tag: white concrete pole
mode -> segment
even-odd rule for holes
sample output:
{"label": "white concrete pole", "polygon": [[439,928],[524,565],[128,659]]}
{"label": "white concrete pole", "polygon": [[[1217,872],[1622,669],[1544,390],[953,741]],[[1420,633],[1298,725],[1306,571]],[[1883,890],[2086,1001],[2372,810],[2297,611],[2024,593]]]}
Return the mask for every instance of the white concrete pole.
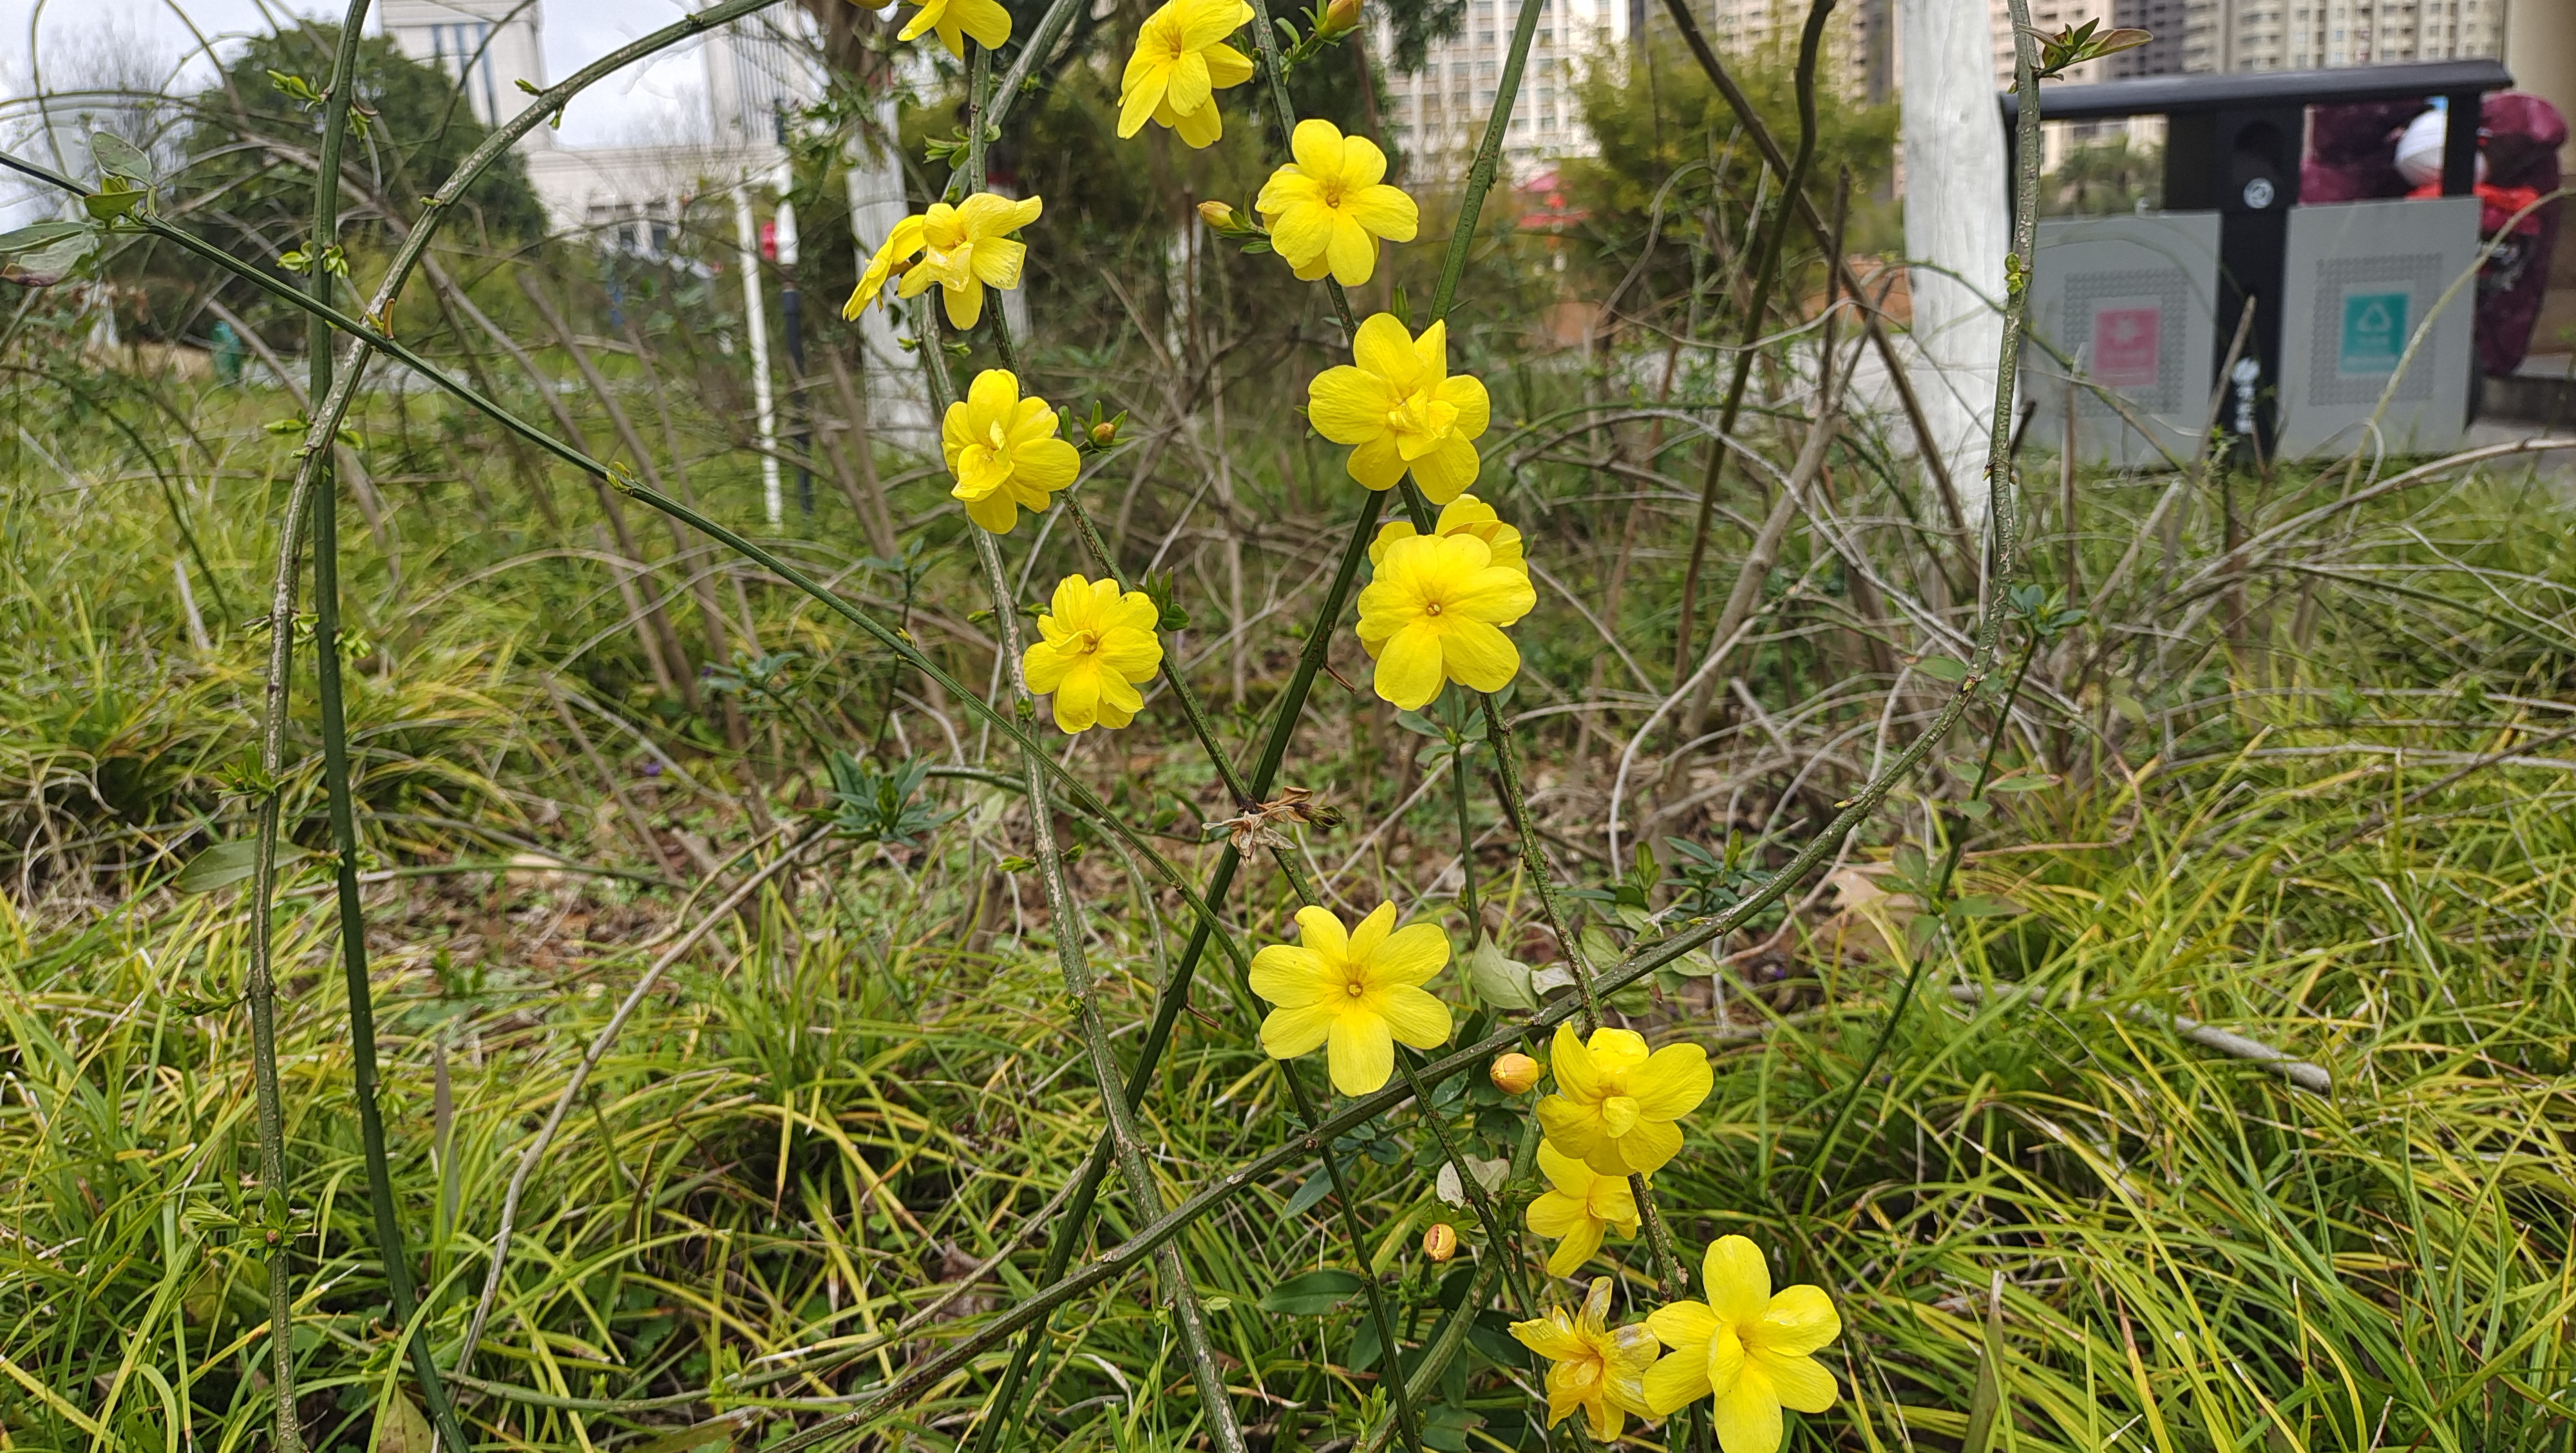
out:
{"label": "white concrete pole", "polygon": [[768,348],[768,332],[759,274],[758,239],[747,186],[737,183],[732,190],[737,226],[737,256],[744,287],[748,342],[753,374],[757,429],[762,452],[763,499],[766,523],[774,528],[783,524],[783,501],[780,472],[776,454],[776,422]]}
{"label": "white concrete pole", "polygon": [[[937,442],[919,362],[901,348],[888,307],[871,305],[860,314],[861,370],[871,432],[877,439],[922,452],[936,451]],[[861,267],[909,212],[899,160],[890,150],[881,153],[863,137],[854,140],[846,176],[850,207],[850,223]],[[876,120],[882,136],[895,136],[896,99],[890,90],[876,101]]]}
{"label": "white concrete pole", "polygon": [[1910,270],[1914,380],[1930,426],[1972,527],[1983,523],[1991,491],[1985,471],[2002,332],[2003,264],[2010,242],[2004,137],[1994,78],[1994,32],[1985,0],[1898,0],[1898,44],[1902,53],[1901,131],[1907,252],[1919,265]]}

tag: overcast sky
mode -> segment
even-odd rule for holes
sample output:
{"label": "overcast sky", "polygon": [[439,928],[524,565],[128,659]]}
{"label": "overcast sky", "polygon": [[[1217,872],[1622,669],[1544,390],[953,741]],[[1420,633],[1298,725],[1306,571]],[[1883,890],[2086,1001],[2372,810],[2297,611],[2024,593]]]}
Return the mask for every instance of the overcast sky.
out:
{"label": "overcast sky", "polygon": [[[47,70],[58,74],[111,47],[120,54],[150,59],[155,75],[177,69],[196,47],[189,21],[221,49],[224,39],[267,30],[279,14],[341,14],[342,4],[317,5],[308,0],[0,0],[0,84],[13,99],[27,95],[33,22]],[[676,119],[702,106],[698,63],[693,51],[671,54],[594,87],[570,108],[559,138],[570,145],[592,145],[668,137]],[[687,8],[677,0],[541,0],[548,81],[558,79],[606,51],[682,17]],[[201,57],[177,72],[168,89],[191,93],[212,77]],[[184,22],[173,6],[188,12]]]}

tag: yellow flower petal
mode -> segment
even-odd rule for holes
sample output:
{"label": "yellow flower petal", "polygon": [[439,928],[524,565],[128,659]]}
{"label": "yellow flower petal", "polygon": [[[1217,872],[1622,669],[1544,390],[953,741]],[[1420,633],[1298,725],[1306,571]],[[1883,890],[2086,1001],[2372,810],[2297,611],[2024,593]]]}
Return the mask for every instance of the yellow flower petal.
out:
{"label": "yellow flower petal", "polygon": [[1317,1005],[1293,1009],[1285,1008],[1274,1010],[1264,1021],[1261,1031],[1261,1041],[1265,1052],[1274,1058],[1287,1059],[1299,1057],[1325,1045],[1339,1011],[1336,1007]]}
{"label": "yellow flower petal", "polygon": [[1668,1304],[1651,1312],[1646,1319],[1646,1325],[1664,1345],[1676,1349],[1691,1349],[1704,1352],[1705,1346],[1715,1338],[1719,1329],[1719,1320],[1705,1303],[1685,1300]]}
{"label": "yellow flower petal", "polygon": [[1690,1403],[1711,1395],[1705,1358],[1692,1352],[1676,1352],[1659,1359],[1644,1375],[1642,1389],[1649,1412],[1658,1417],[1668,1417]]}
{"label": "yellow flower petal", "polygon": [[1347,365],[1332,367],[1317,375],[1309,384],[1309,419],[1319,434],[1333,443],[1360,444],[1386,433],[1386,416],[1394,401],[1384,380],[1357,367]]}
{"label": "yellow flower petal", "polygon": [[1383,1088],[1394,1072],[1392,1036],[1387,1022],[1379,1016],[1344,1012],[1333,1019],[1328,1036],[1328,1059],[1331,1081],[1342,1095],[1354,1097],[1369,1094]]}
{"label": "yellow flower petal", "polygon": [[1372,685],[1380,697],[1403,709],[1419,709],[1437,696],[1445,683],[1443,635],[1439,627],[1416,623],[1401,630],[1388,640],[1378,657]]}
{"label": "yellow flower petal", "polygon": [[[1362,322],[1353,337],[1354,360],[1357,367],[1386,381],[1395,393],[1408,392],[1422,375],[1423,370],[1412,339],[1402,323],[1389,313],[1377,313]],[[1440,329],[1443,325],[1435,323],[1433,329]]]}
{"label": "yellow flower petal", "polygon": [[1346,472],[1356,481],[1374,492],[1392,489],[1402,478],[1407,467],[1393,434],[1387,433],[1378,435],[1358,445],[1346,460]]}
{"label": "yellow flower petal", "polygon": [[1325,1001],[1328,991],[1321,957],[1308,948],[1282,944],[1265,946],[1253,956],[1248,978],[1254,994],[1281,1008],[1305,1008]]}
{"label": "yellow flower petal", "polygon": [[1382,902],[1350,930],[1346,956],[1355,965],[1371,964],[1392,930],[1395,918],[1395,905],[1391,902]]}
{"label": "yellow flower petal", "polygon": [[1704,1049],[1694,1044],[1675,1044],[1656,1051],[1631,1081],[1631,1092],[1638,1100],[1641,1112],[1652,1120],[1677,1120],[1693,1111],[1707,1098],[1713,1087],[1713,1074]]}
{"label": "yellow flower petal", "polygon": [[1517,675],[1521,656],[1512,641],[1498,628],[1479,620],[1457,619],[1444,627],[1442,638],[1443,668],[1448,677],[1476,691],[1497,692]]}
{"label": "yellow flower petal", "polygon": [[1328,909],[1312,905],[1299,909],[1295,916],[1302,946],[1318,954],[1324,962],[1345,963],[1350,959],[1350,941],[1346,930],[1338,918]]}
{"label": "yellow flower petal", "polygon": [[1437,923],[1417,922],[1391,932],[1370,957],[1375,977],[1383,981],[1419,985],[1434,977],[1450,960],[1452,948],[1448,937]]}
{"label": "yellow flower petal", "polygon": [[1451,1033],[1452,1017],[1447,1005],[1421,988],[1409,985],[1397,985],[1385,992],[1379,1015],[1395,1039],[1415,1049],[1430,1049],[1446,1043]]}
{"label": "yellow flower petal", "polygon": [[[1671,1122],[1641,1121],[1614,1141],[1612,1152],[1619,1173],[1652,1173],[1670,1162],[1682,1147],[1684,1136],[1679,1127]],[[1608,1169],[1602,1165],[1603,1157],[1596,1155],[1592,1162],[1597,1168]]]}
{"label": "yellow flower petal", "polygon": [[1755,1368],[1748,1366],[1729,1389],[1717,1392],[1712,1403],[1713,1422],[1724,1453],[1777,1453],[1783,1437],[1781,1405],[1768,1378]]}
{"label": "yellow flower petal", "polygon": [[954,24],[987,50],[996,49],[1008,41],[1013,31],[1009,12],[995,0],[947,0],[946,8]]}
{"label": "yellow flower petal", "polygon": [[1475,483],[1481,472],[1481,458],[1474,445],[1465,438],[1453,432],[1440,440],[1432,449],[1411,461],[1413,472],[1426,497],[1434,504],[1448,503]]}
{"label": "yellow flower petal", "polygon": [[1366,186],[1345,198],[1344,209],[1351,218],[1370,232],[1394,242],[1410,242],[1417,236],[1419,221],[1419,207],[1409,195],[1394,186],[1379,184]]}
{"label": "yellow flower petal", "polygon": [[1345,214],[1335,214],[1328,229],[1326,253],[1334,277],[1346,287],[1356,287],[1368,281],[1373,272],[1377,256],[1377,242],[1357,222]]}
{"label": "yellow flower petal", "polygon": [[1817,1286],[1803,1284],[1788,1287],[1770,1298],[1752,1331],[1754,1344],[1761,1353],[1795,1357],[1811,1353],[1837,1339],[1842,1326],[1831,1299]]}
{"label": "yellow flower petal", "polygon": [[1767,1309],[1771,1296],[1771,1279],[1768,1265],[1757,1245],[1741,1235],[1727,1235],[1710,1244],[1704,1256],[1702,1290],[1710,1307],[1722,1321],[1739,1326],[1755,1323]]}
{"label": "yellow flower petal", "polygon": [[1086,658],[1071,665],[1052,697],[1052,713],[1055,724],[1066,733],[1080,733],[1097,724],[1101,682],[1099,668]]}
{"label": "yellow flower petal", "polygon": [[1307,119],[1299,122],[1292,134],[1291,149],[1297,166],[1309,177],[1318,182],[1339,181],[1343,155],[1343,134],[1331,122],[1319,119]]}
{"label": "yellow flower petal", "polygon": [[1829,1410],[1838,1398],[1838,1386],[1832,1374],[1811,1356],[1783,1357],[1756,1352],[1753,1357],[1770,1383],[1778,1402],[1787,1408],[1806,1413],[1821,1413]]}

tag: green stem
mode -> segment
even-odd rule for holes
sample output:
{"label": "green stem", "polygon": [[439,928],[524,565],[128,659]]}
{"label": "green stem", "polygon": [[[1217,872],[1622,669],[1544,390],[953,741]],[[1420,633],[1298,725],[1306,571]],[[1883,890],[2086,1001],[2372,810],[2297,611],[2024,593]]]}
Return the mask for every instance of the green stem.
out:
{"label": "green stem", "polygon": [[1514,1302],[1522,1318],[1529,1316],[1535,1305],[1524,1275],[1518,1239],[1455,1142],[1444,1117],[1434,1108],[1428,1087],[1421,1082],[1411,1052],[1399,1046],[1394,1057],[1412,1095],[1418,1114],[1431,1128],[1443,1154],[1460,1180],[1462,1191],[1484,1231],[1496,1257],[1503,1263]]}
{"label": "green stem", "polygon": [[1459,201],[1459,212],[1431,306],[1432,319],[1445,319],[1453,304],[1473,242],[1486,195],[1494,183],[1505,136],[1528,53],[1545,0],[1522,0],[1488,125]]}
{"label": "green stem", "polygon": [[[1374,533],[1383,494],[1370,492],[1349,536],[1333,580],[1311,626],[1305,648],[1282,695],[1258,764],[1244,790],[1248,805],[1256,804],[1273,784],[1315,678],[1329,652],[1330,639],[1355,586],[1358,568]],[[1131,1103],[1140,1106],[1189,995],[1198,965],[1217,930],[1212,908],[1226,901],[1242,860],[1231,842],[1221,847],[1200,901],[1206,906],[1176,967],[1163,987],[1127,1084]],[[1038,1285],[1043,1288],[1061,1284],[1083,1235],[1108,1163],[1111,1142],[1104,1134],[1084,1169],[1083,1182],[1061,1216]],[[997,1400],[1005,1415],[983,1424],[969,1453],[989,1453],[1002,1426],[1016,1416],[1018,1391],[1045,1326],[1040,1318],[1013,1351]],[[1094,535],[1088,543],[1099,559],[1107,560],[1107,550]],[[834,608],[850,614],[835,598]]]}
{"label": "green stem", "polygon": [[1467,920],[1469,931],[1467,949],[1472,954],[1482,942],[1484,929],[1475,877],[1474,839],[1466,780],[1468,773],[1465,761],[1466,743],[1453,741],[1450,772],[1459,843],[1461,883],[1458,906]]}
{"label": "green stem", "polygon": [[[2010,445],[2020,335],[2024,325],[2028,280],[2035,250],[2040,143],[2035,44],[2031,35],[2027,0],[2008,0],[2016,42],[2016,87],[2020,100],[2012,266],[2009,275],[1987,469],[1993,483],[1989,508],[1990,580],[1971,673],[1935,730],[1945,735],[1970,697],[1997,665],[2001,628],[2018,546],[2018,496]],[[1867,1057],[1842,1097],[1835,1116],[1808,1167],[1802,1203],[1811,1207],[1824,1185],[1825,1170],[1868,1082],[1908,1014],[1932,956],[1928,950],[1916,958]],[[2037,642],[2034,635],[2014,676],[2015,692]],[[1994,749],[1991,738],[1978,780],[1981,791]],[[1956,854],[1955,842],[1941,874],[1944,889]],[[1931,736],[1916,744],[1928,751]]]}
{"label": "green stem", "polygon": [[[1077,1010],[1086,1049],[1100,1092],[1118,1165],[1141,1214],[1158,1217],[1168,1209],[1131,1112],[1083,946],[1084,910],[1066,875],[1047,790],[1049,756],[1034,740],[1023,737],[1021,744],[1034,846],[1033,854],[1048,907],[1059,967]],[[1176,1246],[1159,1254],[1169,1303],[1220,1453],[1246,1453],[1246,1445],[1205,1327],[1204,1313]],[[1022,670],[1018,617],[1008,577],[993,535],[971,525],[969,530],[993,606],[1012,714],[1026,719],[1034,716],[1034,702]],[[930,310],[939,304],[925,297],[917,326],[934,415],[943,415],[951,401],[949,380]]]}
{"label": "green stem", "polygon": [[[1286,67],[1278,45],[1277,29],[1272,21],[1267,0],[1247,0],[1253,10],[1252,24],[1266,82],[1266,89],[1284,148],[1291,145],[1299,121],[1285,82]],[[1330,299],[1347,338],[1356,332],[1358,318],[1340,281],[1328,274],[1323,280]]]}
{"label": "green stem", "polygon": [[[342,673],[335,440],[328,439],[305,455],[312,520],[317,701],[323,750],[323,773],[334,849],[336,906],[349,1017],[354,1095],[359,1116],[366,1181],[379,1261],[384,1269],[393,1328],[401,1335],[436,1433],[452,1453],[470,1449],[438,1370],[431,1340],[416,1326],[417,1294],[394,1197],[378,1091],[379,1080],[364,909],[361,894]],[[333,277],[320,260],[337,239],[340,172],[358,49],[370,0],[351,0],[339,35],[316,170],[315,202],[309,251],[315,260],[308,290],[315,301],[328,303]],[[335,382],[329,325],[317,314],[308,321],[309,399],[327,398]]]}
{"label": "green stem", "polygon": [[1756,275],[1751,304],[1744,318],[1718,425],[1719,438],[1710,441],[1682,584],[1678,611],[1674,680],[1676,689],[1689,678],[1694,660],[1692,650],[1695,604],[1714,514],[1715,499],[1731,449],[1727,442],[1737,428],[1771,293],[1776,286],[1784,244],[1816,151],[1818,124],[1814,79],[1826,21],[1836,0],[1813,0],[1803,27],[1794,78],[1794,93],[1801,127],[1795,153],[1771,219],[1757,248]]}

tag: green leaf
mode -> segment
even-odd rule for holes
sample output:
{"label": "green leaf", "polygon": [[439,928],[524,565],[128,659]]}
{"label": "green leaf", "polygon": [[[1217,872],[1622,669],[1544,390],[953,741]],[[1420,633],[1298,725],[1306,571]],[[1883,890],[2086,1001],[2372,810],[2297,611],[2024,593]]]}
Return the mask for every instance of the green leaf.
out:
{"label": "green leaf", "polygon": [[2000,778],[1987,784],[1986,792],[2031,792],[2044,790],[2056,784],[2056,779],[2048,776],[2030,775],[2015,775]]}
{"label": "green leaf", "polygon": [[1972,820],[1981,821],[1991,816],[1993,809],[1992,804],[1978,799],[1968,799],[1953,804],[1954,808],[1959,814]]}
{"label": "green leaf", "polygon": [[1967,1427],[1960,1446],[1961,1453],[1988,1453],[2003,1404],[2002,1369],[2003,1350],[2000,1320],[2000,1277],[1990,1290],[1990,1304],[1985,1322],[1982,1353],[1968,1414]]}
{"label": "green leaf", "polygon": [[1289,1278],[1262,1295],[1258,1304],[1263,1310],[1282,1315],[1319,1315],[1329,1312],[1364,1286],[1363,1280],[1352,1272],[1335,1269],[1320,1269]]}
{"label": "green leaf", "polygon": [[1498,1009],[1537,1010],[1540,1005],[1528,965],[1505,956],[1489,936],[1482,940],[1466,960],[1464,971],[1469,986],[1482,1003]]}
{"label": "green leaf", "polygon": [[93,131],[90,137],[91,157],[103,180],[110,178],[128,179],[141,188],[148,188],[156,178],[155,170],[146,154],[131,142],[111,132]]}
{"label": "green leaf", "polygon": [[[199,893],[211,891],[248,880],[255,874],[258,846],[256,840],[234,840],[211,845],[192,858],[173,880],[171,886],[180,892]],[[274,861],[279,868],[312,855],[310,851],[292,843],[281,841],[276,845]]]}
{"label": "green leaf", "polygon": [[1927,656],[1919,660],[1916,667],[1921,673],[1936,680],[1954,684],[1966,680],[1969,674],[1968,665],[1953,658],[1936,656]]}
{"label": "green leaf", "polygon": [[1306,1178],[1289,1200],[1282,1214],[1284,1220],[1293,1220],[1305,1214],[1332,1192],[1332,1179],[1319,1168]]}
{"label": "green leaf", "polygon": [[98,246],[99,234],[94,224],[66,221],[48,221],[0,235],[0,279],[30,287],[50,286],[70,274]]}
{"label": "green leaf", "polygon": [[110,177],[100,191],[83,197],[83,208],[97,221],[110,222],[131,215],[150,194],[139,187],[128,184],[128,178]]}
{"label": "green leaf", "polygon": [[1950,906],[1950,911],[1961,917],[1971,918],[2016,917],[2026,911],[2010,901],[1996,897],[1980,896],[1961,897]]}

